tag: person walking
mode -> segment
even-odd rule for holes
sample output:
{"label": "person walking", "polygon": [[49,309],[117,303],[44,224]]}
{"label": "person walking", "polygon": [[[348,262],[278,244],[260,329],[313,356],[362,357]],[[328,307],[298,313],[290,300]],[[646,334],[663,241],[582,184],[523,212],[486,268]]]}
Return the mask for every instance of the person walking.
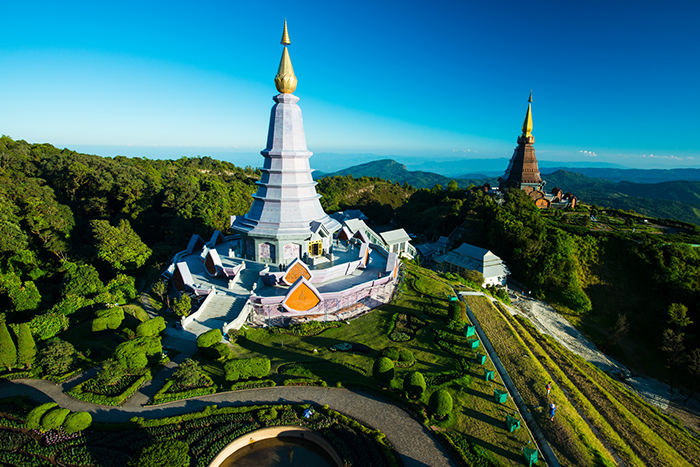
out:
{"label": "person walking", "polygon": [[550,380],[545,387],[546,391],[546,395],[548,399],[552,388],[552,383]]}
{"label": "person walking", "polygon": [[556,405],[553,403],[552,403],[549,408],[549,413],[550,421],[553,421],[556,410]]}

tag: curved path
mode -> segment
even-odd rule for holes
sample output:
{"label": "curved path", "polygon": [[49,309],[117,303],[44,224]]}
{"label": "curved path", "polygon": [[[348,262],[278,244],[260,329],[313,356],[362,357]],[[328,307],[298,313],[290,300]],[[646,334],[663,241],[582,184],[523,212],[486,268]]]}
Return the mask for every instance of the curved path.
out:
{"label": "curved path", "polygon": [[424,426],[402,409],[371,394],[345,389],[310,387],[273,387],[214,394],[155,406],[109,407],[76,400],[63,393],[61,387],[47,380],[17,380],[0,383],[0,393],[5,397],[25,395],[39,402],[54,401],[62,407],[75,411],[88,411],[96,422],[124,422],[133,417],[157,418],[177,415],[201,410],[208,405],[216,404],[221,407],[250,405],[271,403],[282,404],[310,403],[329,406],[383,432],[394,447],[406,467],[444,467],[457,465]]}

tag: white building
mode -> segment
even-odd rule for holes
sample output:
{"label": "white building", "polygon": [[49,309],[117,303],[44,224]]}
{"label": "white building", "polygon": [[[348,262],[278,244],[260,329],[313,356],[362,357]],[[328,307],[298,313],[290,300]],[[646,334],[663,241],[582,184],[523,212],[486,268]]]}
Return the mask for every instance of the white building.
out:
{"label": "white building", "polygon": [[488,250],[464,243],[459,247],[442,256],[435,258],[438,270],[444,272],[449,272],[460,274],[467,270],[472,270],[477,271],[483,274],[484,280],[482,287],[501,285],[506,285],[506,280],[507,276],[510,272],[504,262],[497,256]]}

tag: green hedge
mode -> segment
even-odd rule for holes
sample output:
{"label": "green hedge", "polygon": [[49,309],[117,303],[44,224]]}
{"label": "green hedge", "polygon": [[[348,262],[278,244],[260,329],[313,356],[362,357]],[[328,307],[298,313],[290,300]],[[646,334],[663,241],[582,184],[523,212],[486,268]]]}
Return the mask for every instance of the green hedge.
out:
{"label": "green hedge", "polygon": [[150,319],[139,324],[136,329],[136,335],[140,337],[147,336],[156,336],[165,329],[165,322],[163,316],[159,316],[152,319]]}
{"label": "green hedge", "polygon": [[207,348],[206,351],[207,356],[216,359],[226,359],[228,358],[233,354],[228,344],[222,342],[218,342]]}
{"label": "green hedge", "polygon": [[175,392],[167,392],[172,386],[174,382],[173,380],[168,380],[165,384],[151,400],[149,400],[148,405],[153,405],[171,402],[194,397],[213,394],[217,392],[217,387],[209,377],[205,375],[202,375],[209,385],[209,386],[190,389],[190,390]]}
{"label": "green hedge", "polygon": [[231,387],[231,391],[247,389],[261,388],[266,387],[272,387],[276,386],[276,382],[270,379],[266,379],[264,380],[256,380],[242,381],[233,383]]}
{"label": "green hedge", "polygon": [[297,379],[288,379],[284,381],[283,386],[306,386],[323,387],[327,387],[327,383],[325,381],[318,379],[314,379],[301,378]]}
{"label": "green hedge", "polygon": [[56,429],[63,425],[66,418],[70,413],[71,410],[57,407],[52,409],[45,413],[41,420],[41,429],[47,431],[52,429]]}
{"label": "green hedge", "polygon": [[70,413],[66,418],[64,424],[64,428],[67,433],[72,433],[84,430],[89,427],[92,423],[92,417],[90,413],[82,411]]}
{"label": "green hedge", "polygon": [[404,378],[403,387],[404,391],[408,394],[409,397],[416,398],[420,398],[425,390],[426,388],[426,384],[424,376],[420,372],[416,371],[412,371],[407,374]]}
{"label": "green hedge", "polygon": [[85,391],[82,388],[89,380],[79,384],[68,391],[67,394],[77,399],[87,402],[112,406],[118,406],[122,404],[138,390],[141,386],[144,383],[152,378],[149,370],[142,377],[138,379],[122,393],[116,396],[110,396],[100,395]]}
{"label": "green hedge", "polygon": [[453,409],[453,399],[448,390],[441,389],[432,393],[429,402],[429,407],[431,414],[440,418],[443,418],[449,415]]}
{"label": "green hedge", "polygon": [[44,415],[49,411],[58,406],[58,404],[54,402],[50,402],[38,406],[31,410],[27,416],[25,420],[25,424],[26,428],[31,430],[34,429],[36,430],[41,428],[41,420]]}
{"label": "green hedge", "polygon": [[119,328],[119,327],[124,319],[124,310],[120,307],[115,307],[97,311],[95,319],[92,322],[92,331],[95,332],[103,331],[108,329],[113,330]]}
{"label": "green hedge", "polygon": [[266,358],[254,357],[255,358],[227,360],[224,364],[225,376],[227,381],[232,381],[254,377],[261,378],[268,375],[270,371],[270,360]]}
{"label": "green hedge", "polygon": [[373,365],[373,375],[379,384],[385,385],[389,384],[394,377],[395,370],[393,361],[386,357],[380,357],[376,359]]}
{"label": "green hedge", "polygon": [[223,337],[222,333],[220,329],[212,329],[199,335],[196,340],[198,348],[208,348],[221,341]]}

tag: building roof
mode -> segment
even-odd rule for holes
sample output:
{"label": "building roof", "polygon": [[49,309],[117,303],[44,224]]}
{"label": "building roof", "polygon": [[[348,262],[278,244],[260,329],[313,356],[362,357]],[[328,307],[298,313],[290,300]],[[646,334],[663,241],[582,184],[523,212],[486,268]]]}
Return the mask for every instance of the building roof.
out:
{"label": "building roof", "polygon": [[499,257],[488,250],[469,244],[463,243],[460,247],[445,254],[435,260],[441,263],[450,263],[462,268],[481,272],[485,278],[503,276],[510,273],[505,264]]}
{"label": "building roof", "polygon": [[333,218],[337,220],[342,223],[343,222],[350,219],[368,220],[369,218],[360,210],[354,209],[352,210],[339,211],[329,215]]}
{"label": "building roof", "polygon": [[359,230],[366,230],[369,228],[368,227],[363,220],[357,219],[349,219],[345,221],[344,220],[344,225],[349,229],[352,234],[356,233]]}
{"label": "building roof", "polygon": [[379,234],[382,238],[388,245],[397,244],[403,242],[409,242],[411,239],[407,232],[403,228],[384,232]]}

